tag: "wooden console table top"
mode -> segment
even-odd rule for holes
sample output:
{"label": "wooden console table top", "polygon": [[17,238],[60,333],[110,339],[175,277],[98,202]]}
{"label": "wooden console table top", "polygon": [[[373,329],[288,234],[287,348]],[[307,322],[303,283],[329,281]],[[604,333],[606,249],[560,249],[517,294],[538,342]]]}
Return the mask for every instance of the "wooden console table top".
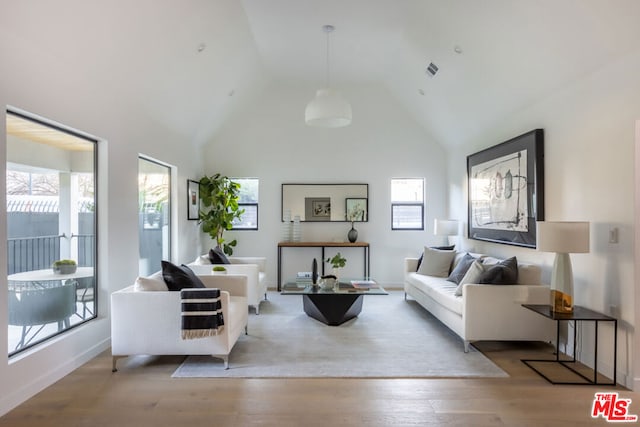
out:
{"label": "wooden console table top", "polygon": [[364,242],[356,242],[352,243],[348,242],[330,242],[314,241],[312,242],[279,242],[278,245],[280,247],[368,247],[370,243]]}

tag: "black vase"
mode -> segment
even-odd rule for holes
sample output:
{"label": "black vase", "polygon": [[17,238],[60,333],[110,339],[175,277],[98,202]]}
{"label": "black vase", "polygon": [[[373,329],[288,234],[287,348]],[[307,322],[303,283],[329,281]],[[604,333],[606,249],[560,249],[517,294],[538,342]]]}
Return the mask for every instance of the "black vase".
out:
{"label": "black vase", "polygon": [[318,270],[317,261],[314,257],[312,264],[312,284],[315,285],[317,284],[318,274]]}
{"label": "black vase", "polygon": [[353,223],[352,222],[352,226],[348,233],[348,238],[349,242],[353,243],[356,242],[358,235],[358,234],[357,230],[353,227]]}

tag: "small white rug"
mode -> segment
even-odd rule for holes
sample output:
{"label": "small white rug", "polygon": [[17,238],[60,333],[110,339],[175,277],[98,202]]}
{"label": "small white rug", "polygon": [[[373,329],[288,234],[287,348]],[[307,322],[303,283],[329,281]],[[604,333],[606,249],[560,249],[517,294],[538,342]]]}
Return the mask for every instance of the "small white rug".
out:
{"label": "small white rug", "polygon": [[328,326],[309,317],[303,311],[301,295],[281,295],[275,292],[269,292],[269,300],[261,302],[260,315],[249,314],[249,335],[242,335],[234,347],[229,358],[230,369],[225,371],[222,360],[206,356],[188,356],[175,372],[172,377],[230,377],[253,378],[310,377],[394,378],[503,377],[509,376],[480,352],[472,348],[469,353],[464,353],[462,340],[412,300],[405,301],[403,291],[392,291],[386,296],[365,296],[362,311],[358,317],[338,326]]}

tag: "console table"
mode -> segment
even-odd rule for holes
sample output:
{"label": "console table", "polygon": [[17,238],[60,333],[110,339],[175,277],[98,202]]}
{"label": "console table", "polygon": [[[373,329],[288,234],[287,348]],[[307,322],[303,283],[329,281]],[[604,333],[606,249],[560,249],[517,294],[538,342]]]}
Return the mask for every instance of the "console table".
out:
{"label": "console table", "polygon": [[285,248],[321,248],[321,274],[324,275],[325,248],[348,247],[362,248],[364,252],[364,273],[363,277],[366,278],[370,276],[370,247],[369,243],[363,242],[357,242],[353,243],[347,242],[278,242],[277,271],[277,288],[280,292],[282,281],[281,283],[282,249]]}
{"label": "console table", "polygon": [[[522,359],[522,362],[548,381],[553,384],[598,385],[616,385],[617,365],[617,319],[580,306],[574,306],[573,313],[559,313],[551,311],[551,306],[545,305],[523,304],[522,306],[543,316],[556,321],[556,355],[555,359]],[[594,366],[593,371],[593,378],[588,377],[574,368],[576,361],[576,346],[577,322],[595,322]],[[604,382],[598,381],[598,327],[600,322],[613,322],[614,329],[613,334],[613,352],[614,356],[613,367],[613,378],[611,382]],[[578,376],[582,378],[582,381],[571,382],[567,381],[554,381],[534,366],[535,363],[546,364],[551,364],[562,366],[571,371]],[[573,354],[569,360],[561,360],[559,348],[560,334],[560,322],[567,321],[573,322],[574,326],[573,337]]]}

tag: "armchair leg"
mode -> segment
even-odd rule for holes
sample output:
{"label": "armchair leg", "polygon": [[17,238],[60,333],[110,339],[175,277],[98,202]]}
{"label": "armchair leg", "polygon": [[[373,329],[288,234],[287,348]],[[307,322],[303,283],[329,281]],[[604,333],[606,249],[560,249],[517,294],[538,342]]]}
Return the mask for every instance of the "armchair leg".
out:
{"label": "armchair leg", "polygon": [[466,353],[470,352],[469,351],[470,342],[466,340],[464,342],[464,352]]}
{"label": "armchair leg", "polygon": [[117,368],[116,363],[117,365],[117,360],[123,358],[127,356],[112,356],[112,372],[117,372]]}

